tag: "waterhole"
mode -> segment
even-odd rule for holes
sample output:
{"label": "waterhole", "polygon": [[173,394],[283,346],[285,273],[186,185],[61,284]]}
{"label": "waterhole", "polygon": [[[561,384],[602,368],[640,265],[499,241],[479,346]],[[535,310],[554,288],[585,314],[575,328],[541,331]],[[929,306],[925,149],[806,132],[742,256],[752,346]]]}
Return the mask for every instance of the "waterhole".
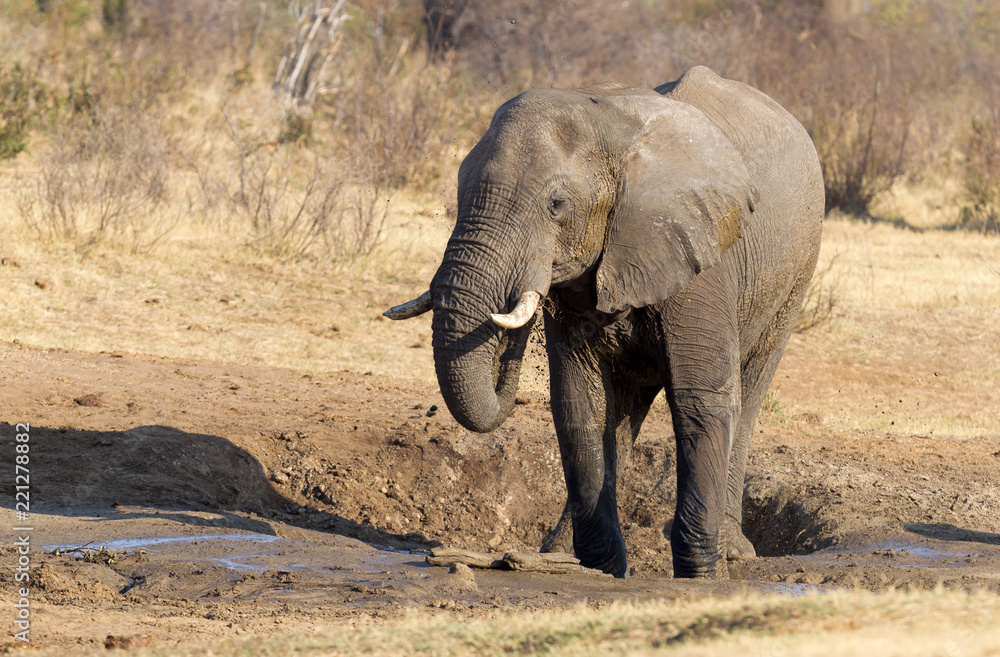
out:
{"label": "waterhole", "polygon": [[751,485],[745,491],[743,503],[743,531],[754,547],[758,556],[771,557],[808,554],[835,544],[836,539],[827,532],[826,522],[818,519],[816,511],[810,512],[794,495],[801,495],[801,491],[793,491],[786,487],[773,488]]}

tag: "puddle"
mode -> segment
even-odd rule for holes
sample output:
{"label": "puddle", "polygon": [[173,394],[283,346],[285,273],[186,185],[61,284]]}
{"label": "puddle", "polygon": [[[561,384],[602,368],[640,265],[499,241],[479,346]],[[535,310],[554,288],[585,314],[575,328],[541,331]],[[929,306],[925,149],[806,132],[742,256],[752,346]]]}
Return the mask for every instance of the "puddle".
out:
{"label": "puddle", "polygon": [[[273,565],[269,563],[265,564],[259,564],[236,561],[242,559],[270,559],[279,555],[261,554],[254,554],[252,555],[237,555],[228,558],[220,557],[210,557],[202,558],[202,560],[214,565],[223,567],[231,570],[261,573],[269,569],[274,569]],[[282,567],[281,570],[288,570],[288,568]]]}
{"label": "puddle", "polygon": [[875,553],[890,551],[909,554],[930,559],[939,558],[968,558],[976,555],[969,553],[964,553],[898,541],[890,541],[868,546],[854,552],[861,553],[863,551]]}
{"label": "puddle", "polygon": [[58,549],[66,553],[82,552],[84,550],[98,550],[102,548],[113,551],[125,551],[146,548],[152,546],[173,543],[192,543],[202,541],[231,541],[268,543],[283,540],[281,537],[261,534],[227,534],[223,535],[209,535],[137,538],[123,539],[108,541],[92,541],[80,546],[54,545],[43,545],[43,550],[50,552]]}
{"label": "puddle", "polygon": [[800,583],[780,583],[771,585],[765,590],[771,592],[789,595],[793,597],[798,597],[810,594],[819,593],[829,593],[837,589],[833,587],[819,585]]}
{"label": "puddle", "polygon": [[[300,541],[291,541],[281,537],[256,533],[238,533],[177,536],[159,536],[101,541],[97,540],[75,545],[55,544],[42,546],[45,551],[51,552],[57,549],[64,553],[80,555],[87,551],[107,550],[117,552],[145,551],[168,559],[175,556],[194,568],[219,567],[238,572],[259,574],[268,570],[293,571],[308,573],[330,573],[332,562],[347,555],[343,553],[315,552],[303,546]],[[395,572],[402,568],[417,566],[412,561],[415,556],[422,561],[426,551],[406,550],[377,545],[362,543],[363,549],[349,553],[350,568],[373,573]]]}
{"label": "puddle", "polygon": [[930,558],[968,558],[980,556],[978,553],[958,552],[950,551],[924,546],[913,545],[900,542],[891,542],[883,545],[878,545],[873,547],[874,551],[887,550],[894,550],[903,552],[921,557]]}
{"label": "puddle", "polygon": [[964,565],[963,560],[984,556],[980,553],[961,551],[953,551],[945,548],[909,543],[902,541],[888,541],[847,549],[831,549],[823,550],[807,555],[800,555],[795,558],[823,564],[842,565],[848,562],[892,568],[956,568]]}
{"label": "puddle", "polygon": [[869,556],[873,554],[890,551],[906,553],[921,557],[932,558],[965,558],[981,556],[977,553],[972,553],[961,551],[954,551],[899,541],[887,541],[887,542],[871,544],[849,549],[840,549],[832,548],[812,553],[817,556]]}
{"label": "puddle", "polygon": [[[242,546],[268,544],[284,541],[282,537],[260,534],[210,534],[208,535],[132,538],[107,541],[94,541],[78,546],[56,545],[47,545],[42,548],[49,552],[58,549],[65,553],[74,553],[81,554],[86,550],[134,551],[141,550],[158,554],[166,554],[172,547],[180,544],[187,545],[234,543]],[[191,562],[206,563],[236,571],[255,572],[262,572],[274,567],[273,560],[281,555],[275,553],[262,551],[224,556],[192,555]],[[296,564],[293,568],[309,568],[304,564]],[[268,560],[268,563],[253,563],[254,560]]]}
{"label": "puddle", "polygon": [[[297,562],[289,564],[278,561],[284,555],[273,553],[258,553],[254,554],[235,555],[227,557],[199,557],[203,561],[233,570],[260,573],[270,570],[290,572],[329,573],[335,570],[330,566],[329,557],[322,557],[322,563]],[[266,560],[262,563],[254,563],[253,560]]]}

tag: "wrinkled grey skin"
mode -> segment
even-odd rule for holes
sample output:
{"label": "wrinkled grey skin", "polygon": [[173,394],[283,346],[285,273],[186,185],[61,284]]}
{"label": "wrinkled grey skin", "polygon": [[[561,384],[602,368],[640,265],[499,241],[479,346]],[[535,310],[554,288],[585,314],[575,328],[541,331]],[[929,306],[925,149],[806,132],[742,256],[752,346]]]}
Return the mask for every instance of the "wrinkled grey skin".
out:
{"label": "wrinkled grey skin", "polygon": [[761,92],[698,67],[654,90],[603,84],[575,90],[530,90],[505,103],[459,169],[458,221],[432,284],[434,360],[442,393],[455,419],[473,432],[494,431],[511,414],[522,356],[531,324],[508,331],[490,322],[490,313],[509,313],[524,292],[541,292],[550,371],[552,407],[568,492],[574,551],[583,564],[622,577],[628,574],[625,544],[616,510],[617,452],[630,447],[656,393],[665,388],[677,442],[677,504],[671,532],[674,572],[677,577],[715,577],[720,557],[754,554],[741,529],[745,465],[755,419],[796,319],[819,250],[824,201],[820,167],[810,137],[792,116]]}

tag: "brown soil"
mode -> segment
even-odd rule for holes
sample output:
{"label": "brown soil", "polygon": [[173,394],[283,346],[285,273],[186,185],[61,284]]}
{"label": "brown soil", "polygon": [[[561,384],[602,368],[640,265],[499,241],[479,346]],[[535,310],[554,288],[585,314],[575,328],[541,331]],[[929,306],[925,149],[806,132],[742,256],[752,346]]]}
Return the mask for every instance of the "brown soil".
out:
{"label": "brown soil", "polygon": [[[745,503],[745,528],[761,557],[730,564],[730,581],[698,582],[670,580],[669,524],[673,509],[674,455],[668,414],[661,404],[651,413],[623,474],[621,513],[633,571],[631,579],[457,569],[426,566],[423,552],[438,545],[493,551],[537,549],[558,519],[565,494],[549,411],[542,395],[524,395],[511,420],[491,435],[470,434],[451,419],[434,387],[351,373],[311,375],[292,371],[136,356],[39,350],[8,343],[0,347],[0,406],[4,411],[0,465],[12,490],[14,422],[30,422],[32,639],[46,646],[103,645],[159,645],[243,635],[302,631],[344,616],[392,614],[405,607],[428,606],[473,615],[497,608],[541,608],[591,600],[731,594],[748,589],[796,592],[826,587],[1000,589],[1000,495],[994,487],[1000,473],[997,436],[974,439],[833,431],[814,413],[791,418],[764,413],[752,452]],[[784,390],[810,389],[814,372],[791,352],[778,372]],[[15,547],[0,547],[0,596],[6,609],[13,603]],[[19,526],[9,495],[2,506],[6,527]]]}

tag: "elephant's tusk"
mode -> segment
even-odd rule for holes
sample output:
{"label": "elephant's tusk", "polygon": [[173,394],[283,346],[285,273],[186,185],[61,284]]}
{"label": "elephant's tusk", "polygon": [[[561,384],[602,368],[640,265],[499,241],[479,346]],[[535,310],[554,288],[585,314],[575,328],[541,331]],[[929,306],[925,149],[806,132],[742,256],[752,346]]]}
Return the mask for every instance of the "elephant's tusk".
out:
{"label": "elephant's tusk", "polygon": [[491,314],[490,316],[493,322],[502,328],[511,329],[519,328],[525,325],[535,314],[541,296],[538,292],[530,291],[522,295],[513,311],[508,314]]}
{"label": "elephant's tusk", "polygon": [[395,306],[384,312],[383,315],[388,318],[394,320],[403,320],[412,318],[428,312],[434,305],[428,290],[417,298],[403,304]]}

